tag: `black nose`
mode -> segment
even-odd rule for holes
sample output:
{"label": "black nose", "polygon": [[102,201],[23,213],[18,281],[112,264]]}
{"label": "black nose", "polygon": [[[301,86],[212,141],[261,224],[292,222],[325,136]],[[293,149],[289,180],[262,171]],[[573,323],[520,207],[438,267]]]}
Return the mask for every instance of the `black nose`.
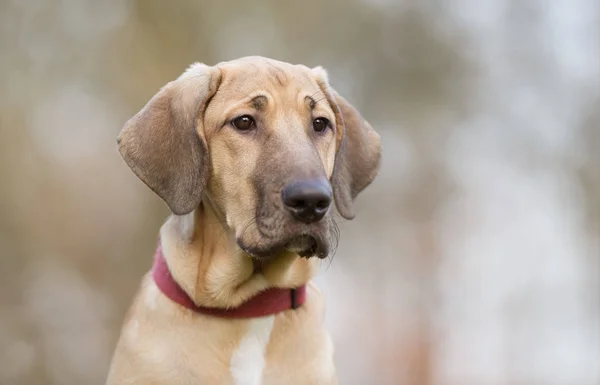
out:
{"label": "black nose", "polygon": [[286,209],[296,218],[301,221],[307,223],[312,223],[321,220],[327,211],[332,201],[332,192],[331,187],[328,181],[323,179],[303,180],[291,182],[282,191],[282,199]]}

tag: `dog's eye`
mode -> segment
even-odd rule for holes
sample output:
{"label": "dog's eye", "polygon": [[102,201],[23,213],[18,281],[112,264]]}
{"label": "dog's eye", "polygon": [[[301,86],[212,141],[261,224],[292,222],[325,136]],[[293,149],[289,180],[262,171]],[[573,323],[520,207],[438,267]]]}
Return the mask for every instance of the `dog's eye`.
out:
{"label": "dog's eye", "polygon": [[317,118],[313,120],[313,127],[314,131],[319,132],[323,132],[328,128],[329,124],[329,120],[325,118]]}
{"label": "dog's eye", "polygon": [[241,131],[245,131],[250,130],[254,128],[256,124],[254,118],[248,115],[242,115],[242,116],[235,118],[232,122],[233,126],[237,129]]}

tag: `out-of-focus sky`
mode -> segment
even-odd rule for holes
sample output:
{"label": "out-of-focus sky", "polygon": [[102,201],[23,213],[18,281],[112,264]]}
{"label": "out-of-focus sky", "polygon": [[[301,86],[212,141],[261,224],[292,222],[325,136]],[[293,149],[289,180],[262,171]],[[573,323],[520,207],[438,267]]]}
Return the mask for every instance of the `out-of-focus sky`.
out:
{"label": "out-of-focus sky", "polygon": [[358,199],[358,218],[342,224],[340,246],[334,260],[325,262],[317,280],[327,295],[327,325],[334,339],[339,376],[342,384],[439,385],[598,385],[600,377],[600,3],[593,0],[446,0],[260,1],[60,0],[3,0],[0,11],[0,385],[100,384],[104,381],[121,323],[143,273],[149,269],[158,229],[168,212],[166,206],[131,173],[116,151],[115,138],[125,120],[139,110],[159,88],[196,61],[212,64],[249,54],[327,68],[333,86],[360,110],[382,135],[384,154],[380,176]]}

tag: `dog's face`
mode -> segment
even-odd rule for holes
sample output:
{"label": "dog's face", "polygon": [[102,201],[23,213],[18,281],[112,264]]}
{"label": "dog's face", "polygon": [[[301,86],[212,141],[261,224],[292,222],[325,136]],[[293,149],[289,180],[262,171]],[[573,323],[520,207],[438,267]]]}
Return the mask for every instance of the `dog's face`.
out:
{"label": "dog's face", "polygon": [[379,137],[357,111],[329,87],[325,71],[319,67],[314,69],[258,57],[250,57],[209,67],[199,64],[194,65],[179,78],[166,86],[135,116],[126,124],[118,139],[121,153],[134,172],[152,189],[165,200],[175,214],[187,214],[201,203],[210,204],[229,229],[234,233],[239,246],[253,257],[271,256],[285,249],[307,256],[325,257],[329,254],[335,227],[332,211],[334,202],[341,216],[353,218],[353,200],[375,177],[379,164],[381,151]]}
{"label": "dog's face", "polygon": [[241,62],[222,66],[219,88],[207,107],[204,116],[204,128],[211,166],[207,188],[209,196],[235,234],[240,247],[252,255],[268,255],[284,247],[308,255],[327,256],[333,223],[329,208],[333,200],[332,188],[329,181],[333,172],[336,149],[335,115],[310,69],[283,63],[262,65],[252,62]]}

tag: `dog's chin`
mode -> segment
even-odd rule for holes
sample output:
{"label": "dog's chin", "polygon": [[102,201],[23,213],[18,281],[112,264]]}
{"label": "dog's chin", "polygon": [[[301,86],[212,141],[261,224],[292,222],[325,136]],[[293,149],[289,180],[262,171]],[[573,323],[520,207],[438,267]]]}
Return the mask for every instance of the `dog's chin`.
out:
{"label": "dog's chin", "polygon": [[238,245],[242,250],[253,258],[258,259],[266,259],[277,256],[284,252],[289,252],[297,254],[301,257],[306,258],[316,257],[322,259],[327,257],[329,251],[329,247],[323,239],[310,235],[302,234],[281,241],[259,246],[250,247],[244,244],[243,240],[238,240]]}

